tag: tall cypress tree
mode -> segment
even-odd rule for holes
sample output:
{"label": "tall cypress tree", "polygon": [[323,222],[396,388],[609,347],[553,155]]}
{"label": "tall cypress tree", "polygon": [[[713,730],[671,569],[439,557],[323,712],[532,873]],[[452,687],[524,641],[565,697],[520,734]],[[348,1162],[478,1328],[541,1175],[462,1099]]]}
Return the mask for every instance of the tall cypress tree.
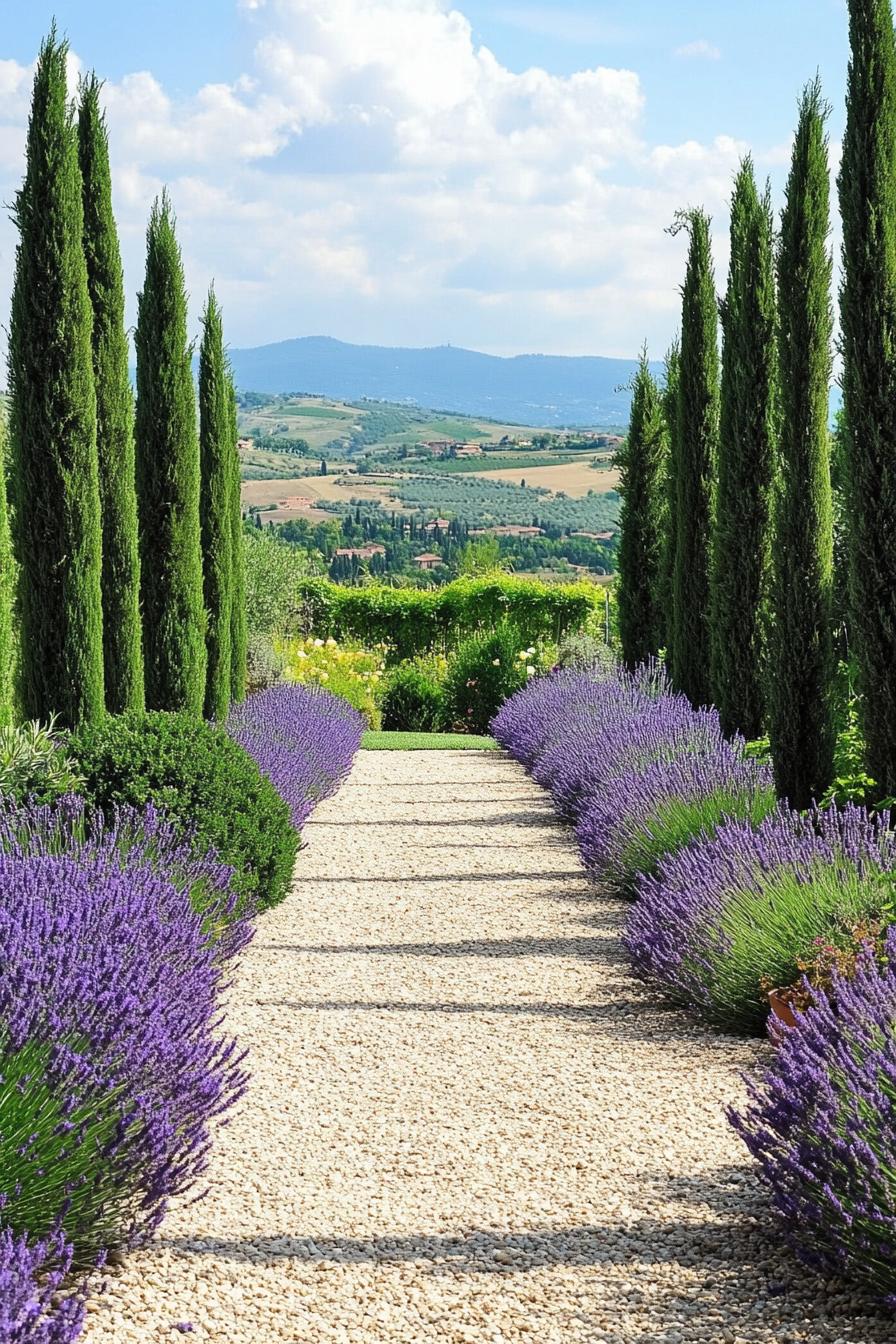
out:
{"label": "tall cypress tree", "polygon": [[54,28],[39,50],[26,148],[26,174],[13,211],[19,232],[9,345],[9,374],[15,543],[20,565],[21,700],[25,716],[44,719],[55,712],[67,726],[101,716],[104,710],[100,503],[96,443],[96,408],[91,341],[92,316],[83,246],[83,206],[76,134],[68,102],[66,78],[67,43],[58,39]]}
{"label": "tall cypress tree", "polygon": [[233,485],[230,400],[231,388],[224,352],[222,314],[213,290],[210,290],[202,320],[203,331],[199,362],[200,458],[201,470],[200,511],[203,558],[204,593],[207,622],[206,641],[207,661],[204,717],[220,721],[226,718],[231,699],[232,629],[233,531],[232,508]]}
{"label": "tall cypress tree", "polygon": [[7,504],[7,473],[6,468],[7,434],[4,410],[0,405],[0,724],[9,724],[14,718],[14,648],[12,610],[14,591],[14,569]]}
{"label": "tall cypress tree", "polygon": [[621,470],[622,506],[617,588],[619,628],[624,661],[632,668],[660,652],[663,626],[662,586],[665,530],[668,439],[660,391],[651,373],[645,347],[642,351],[634,382],[629,432],[623,449],[617,460]]}
{"label": "tall cypress tree", "polygon": [[731,209],[731,254],[726,295],[720,306],[723,339],[717,497],[714,520],[711,589],[712,676],[713,696],[726,734],[742,733],[748,740],[760,736],[764,722],[764,601],[770,546],[769,512],[776,445],[776,392],[777,382],[776,305],[772,211],[768,187],[762,197],[757,190],[751,158],[744,159],[736,176]]}
{"label": "tall cypress tree", "polygon": [[719,413],[718,358],[718,313],[711,254],[709,217],[699,208],[680,214],[674,230],[687,229],[690,240],[686,277],[682,290],[682,323],[679,372],[675,525],[676,529],[673,604],[672,672],[674,684],[698,706],[711,701],[709,600],[711,531]]}
{"label": "tall cypress tree", "polygon": [[830,224],[828,150],[825,123],[829,112],[817,80],[803,92],[781,227],[779,258],[781,436],[774,539],[769,708],[770,735],[777,789],[794,807],[805,808],[822,795],[832,779],[834,750],[832,593],[833,573],[833,529],[830,466],[829,399],[833,321],[831,293],[832,265],[828,242]]}
{"label": "tall cypress tree", "polygon": [[142,709],[145,701],[140,616],[140,590],[133,426],[133,399],[128,368],[129,354],[125,322],[124,286],[117,231],[113,213],[107,130],[100,106],[100,82],[92,74],[81,84],[78,123],[78,143],[83,192],[85,257],[93,317],[92,342],[97,421],[97,444],[102,524],[102,588],[106,709],[114,713]]}
{"label": "tall cypress tree", "polygon": [[858,665],[868,770],[885,796],[896,793],[896,462],[896,44],[890,0],[848,0],[851,53],[848,79],[847,120],[839,182],[843,235],[843,277],[840,297],[850,544],[850,602],[853,645]]}
{"label": "tall cypress tree", "polygon": [[232,560],[233,568],[232,591],[231,658],[231,697],[236,702],[242,701],[246,695],[248,643],[248,625],[246,595],[244,530],[242,521],[240,464],[237,446],[237,405],[232,375],[228,372],[228,402],[230,417],[229,441],[231,450],[231,490],[230,503],[232,534]]}
{"label": "tall cypress tree", "polygon": [[665,484],[666,502],[661,584],[663,640],[667,665],[671,668],[674,631],[673,608],[673,588],[677,534],[677,471],[680,454],[678,434],[678,405],[680,370],[680,344],[677,336],[665,354],[665,380],[662,394],[663,412],[667,428],[669,447],[666,459],[666,477]]}
{"label": "tall cypress tree", "polygon": [[139,297],[136,336],[137,370],[136,455],[146,695],[148,709],[184,710],[201,716],[205,699],[206,650],[200,517],[200,462],[190,348],[187,342],[187,304],[181,255],[175,234],[173,214],[166,193],[153,206],[147,232],[146,282]]}

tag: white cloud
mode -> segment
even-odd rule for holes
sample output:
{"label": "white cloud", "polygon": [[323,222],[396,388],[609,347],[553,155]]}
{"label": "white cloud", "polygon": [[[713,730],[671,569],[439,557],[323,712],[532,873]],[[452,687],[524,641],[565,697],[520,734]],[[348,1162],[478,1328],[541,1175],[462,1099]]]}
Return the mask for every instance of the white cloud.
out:
{"label": "white cloud", "polygon": [[680,46],[674,50],[674,55],[678,58],[717,61],[721,58],[721,51],[719,47],[705,39],[700,39]]}
{"label": "white cloud", "polygon": [[[242,76],[232,84],[209,84],[185,99],[174,98],[151,72],[135,71],[104,89],[112,142],[115,195],[130,295],[141,286],[145,221],[152,198],[167,182],[175,204],[194,312],[213,276],[233,343],[243,345],[320,331],[352,340],[402,344],[449,342],[496,350],[632,353],[646,334],[658,349],[675,327],[684,243],[663,234],[678,206],[704,202],[723,232],[731,175],[746,146],[722,136],[710,144],[648,145],[643,138],[644,94],[636,72],[599,66],[560,77],[537,67],[514,73],[489,49],[476,45],[469,20],[445,0],[238,0],[257,39]],[[0,192],[10,200],[20,175],[30,71],[0,60]],[[14,240],[11,225],[0,220],[0,315],[8,308]]]}

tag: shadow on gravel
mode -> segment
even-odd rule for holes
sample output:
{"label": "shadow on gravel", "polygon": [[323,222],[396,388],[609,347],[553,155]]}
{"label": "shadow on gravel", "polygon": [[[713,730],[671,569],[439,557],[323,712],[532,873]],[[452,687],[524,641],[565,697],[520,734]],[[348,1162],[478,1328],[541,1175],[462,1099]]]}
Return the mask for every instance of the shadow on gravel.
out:
{"label": "shadow on gravel", "polygon": [[[382,827],[395,826],[404,828],[435,827],[448,831],[456,827],[489,827],[510,825],[533,826],[544,826],[546,821],[552,819],[553,815],[539,812],[516,812],[504,813],[480,813],[474,817],[427,819],[401,817],[366,821],[322,819],[317,825],[329,827],[345,826],[354,829],[361,827]],[[494,803],[494,799],[483,800],[466,799],[455,806],[466,806],[481,801],[486,801]]]}
{"label": "shadow on gravel", "polygon": [[[582,1022],[600,1023],[603,1028],[621,1018],[625,1024],[618,1026],[613,1034],[632,1040],[657,1040],[657,1023],[664,1020],[651,1001],[614,997],[609,1003],[571,1004],[556,1002],[531,1002],[509,1003],[452,1001],[338,1000],[257,1000],[259,1007],[285,1009],[296,1011],[430,1013],[450,1015],[489,1015],[550,1017]],[[666,1039],[687,1035],[689,1045],[694,1044],[676,1009],[667,1009],[664,1014],[670,1028]]]}
{"label": "shadow on gravel", "polygon": [[505,881],[520,881],[531,882],[533,878],[548,880],[580,880],[581,872],[577,869],[550,871],[499,871],[463,872],[454,874],[449,872],[422,875],[412,874],[390,878],[379,876],[356,876],[344,873],[331,877],[315,875],[313,880],[315,885],[347,883],[380,886],[384,888],[432,883],[444,884],[461,883],[465,885],[472,883],[491,883]]}
{"label": "shadow on gravel", "polygon": [[582,957],[588,960],[604,959],[606,941],[616,936],[609,931],[603,935],[579,937],[496,939],[482,939],[443,943],[435,942],[418,942],[371,944],[316,944],[300,945],[278,944],[258,944],[267,950],[334,955],[354,955],[359,954],[449,958],[464,957],[490,957],[498,959],[535,956]]}

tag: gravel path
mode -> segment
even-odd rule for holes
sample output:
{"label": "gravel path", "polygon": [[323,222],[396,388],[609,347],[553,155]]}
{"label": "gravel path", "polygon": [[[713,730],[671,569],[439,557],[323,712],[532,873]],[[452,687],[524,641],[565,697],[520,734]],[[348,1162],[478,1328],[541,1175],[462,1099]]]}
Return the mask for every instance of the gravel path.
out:
{"label": "gravel path", "polygon": [[628,978],[618,939],[624,908],[597,897],[582,876],[570,837],[523,771],[497,753],[362,753],[349,783],[309,823],[295,894],[263,919],[233,995],[231,1022],[251,1047],[255,1083],[217,1146],[207,1199],[172,1212],[153,1248],[130,1257],[91,1310],[90,1344],[165,1341],[192,1327],[192,1338],[229,1344],[544,1344],[836,1341],[892,1341],[896,1328],[849,1288],[819,1283],[783,1251],[721,1107],[741,1095],[738,1072],[766,1048],[711,1034],[661,1006]]}

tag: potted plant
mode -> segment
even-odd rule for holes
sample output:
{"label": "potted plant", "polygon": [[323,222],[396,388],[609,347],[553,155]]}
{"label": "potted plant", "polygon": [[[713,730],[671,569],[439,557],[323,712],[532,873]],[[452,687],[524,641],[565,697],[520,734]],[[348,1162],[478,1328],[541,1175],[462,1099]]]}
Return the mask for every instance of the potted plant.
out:
{"label": "potted plant", "polygon": [[798,979],[786,986],[774,986],[767,978],[761,981],[760,986],[769,1004],[768,1032],[773,1044],[780,1041],[782,1028],[795,1027],[798,1013],[805,1013],[812,1006],[813,990],[831,991],[836,980],[853,978],[861,958],[871,955],[881,965],[885,964],[884,947],[885,925],[880,921],[866,920],[853,925],[844,926],[842,941],[834,942],[820,936],[812,941],[810,955],[795,959],[800,975]]}

